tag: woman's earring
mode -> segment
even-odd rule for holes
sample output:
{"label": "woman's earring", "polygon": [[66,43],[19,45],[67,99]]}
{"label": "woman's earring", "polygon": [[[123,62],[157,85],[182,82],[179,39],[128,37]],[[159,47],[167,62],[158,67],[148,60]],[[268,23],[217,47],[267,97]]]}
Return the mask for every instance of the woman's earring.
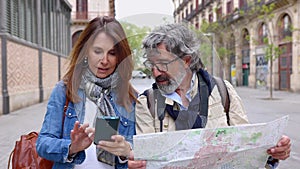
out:
{"label": "woman's earring", "polygon": [[88,66],[88,59],[89,58],[85,57],[83,62],[83,66],[86,67]]}

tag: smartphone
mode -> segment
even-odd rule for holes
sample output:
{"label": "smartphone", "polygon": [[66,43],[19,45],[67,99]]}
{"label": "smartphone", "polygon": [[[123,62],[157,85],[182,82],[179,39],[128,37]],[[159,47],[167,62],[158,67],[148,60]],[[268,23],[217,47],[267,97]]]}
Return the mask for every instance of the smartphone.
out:
{"label": "smartphone", "polygon": [[95,131],[94,140],[94,144],[98,144],[100,140],[109,141],[111,141],[111,136],[114,135],[118,134],[118,130],[120,118],[116,116],[110,117],[112,116],[102,116],[96,118]]}

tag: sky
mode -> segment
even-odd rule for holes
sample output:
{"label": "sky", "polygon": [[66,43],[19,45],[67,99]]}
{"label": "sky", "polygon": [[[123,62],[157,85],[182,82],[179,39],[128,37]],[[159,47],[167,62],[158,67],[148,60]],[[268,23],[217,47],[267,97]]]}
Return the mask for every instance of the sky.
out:
{"label": "sky", "polygon": [[173,21],[173,16],[174,6],[172,0],[115,0],[116,18],[121,21],[126,21],[137,25],[138,26],[145,26],[154,27],[160,24],[169,23],[175,22]]}

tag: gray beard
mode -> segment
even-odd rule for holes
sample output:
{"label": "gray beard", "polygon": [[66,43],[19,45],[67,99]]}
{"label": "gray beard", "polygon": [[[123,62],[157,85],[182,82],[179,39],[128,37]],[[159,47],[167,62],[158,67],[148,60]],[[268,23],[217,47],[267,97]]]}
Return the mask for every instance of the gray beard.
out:
{"label": "gray beard", "polygon": [[167,85],[161,85],[157,84],[157,85],[160,90],[161,94],[169,94],[175,92],[175,91],[179,86],[182,82],[182,81],[184,78],[186,74],[185,70],[184,72],[180,72],[176,78],[174,79],[169,79],[169,84]]}

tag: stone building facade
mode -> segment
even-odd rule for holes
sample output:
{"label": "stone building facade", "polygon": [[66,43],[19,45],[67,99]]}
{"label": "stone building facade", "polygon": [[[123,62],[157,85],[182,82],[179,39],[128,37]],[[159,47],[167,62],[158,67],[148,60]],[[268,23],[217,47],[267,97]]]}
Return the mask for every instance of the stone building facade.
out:
{"label": "stone building facade", "polygon": [[67,60],[66,57],[69,53],[71,48],[70,25],[71,15],[71,6],[67,0],[53,0],[49,1],[39,0],[9,0],[7,1],[0,1],[0,52],[1,62],[0,66],[1,70],[0,76],[1,76],[0,84],[2,91],[0,94],[0,114],[6,114],[18,109],[47,100],[56,82],[61,79],[62,74],[65,70],[64,64]]}
{"label": "stone building facade", "polygon": [[78,38],[80,34],[90,20],[98,16],[110,16],[115,17],[115,1],[113,0],[69,0],[69,1],[72,6],[72,10],[71,17],[72,21],[71,30],[72,39],[72,43],[73,45]]}
{"label": "stone building facade", "polygon": [[[300,0],[205,0],[173,0],[175,8],[174,14],[175,22],[179,22],[186,21],[200,31],[204,25],[209,25],[203,35],[213,35],[213,40],[214,48],[218,49],[223,48],[227,50],[220,58],[224,67],[223,69],[225,78],[229,80],[234,84],[241,86],[247,86],[257,88],[269,88],[272,81],[272,87],[276,90],[300,91]],[[273,48],[273,57],[277,56],[272,63],[268,57],[268,51]],[[214,69],[220,69],[217,63]]]}

